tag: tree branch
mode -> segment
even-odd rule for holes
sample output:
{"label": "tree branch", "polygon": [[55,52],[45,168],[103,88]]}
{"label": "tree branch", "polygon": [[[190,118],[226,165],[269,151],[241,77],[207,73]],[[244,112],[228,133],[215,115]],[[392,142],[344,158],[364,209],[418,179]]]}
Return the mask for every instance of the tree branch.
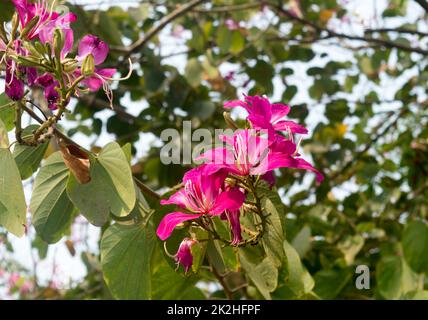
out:
{"label": "tree branch", "polygon": [[179,7],[175,10],[166,16],[160,21],[158,25],[155,26],[146,33],[143,38],[139,39],[130,46],[126,48],[113,48],[111,49],[120,52],[124,52],[125,54],[123,59],[126,60],[134,53],[138,51],[142,48],[154,37],[167,25],[174,20],[178,18],[187,12],[192,10],[193,8],[206,1],[207,0],[193,0],[188,3],[184,5]]}
{"label": "tree branch", "polygon": [[383,33],[392,32],[406,34],[417,35],[423,37],[428,37],[428,33],[410,29],[402,28],[381,28],[377,29],[367,29],[364,31],[366,34],[377,33]]}
{"label": "tree branch", "polygon": [[283,8],[281,5],[270,3],[273,8],[276,8],[279,13],[286,16],[291,19],[305,25],[309,26],[313,29],[320,34],[324,32],[326,35],[322,37],[322,39],[335,38],[340,38],[344,39],[361,41],[380,45],[380,46],[388,48],[395,48],[404,51],[409,52],[413,52],[418,53],[424,55],[428,55],[428,50],[420,48],[407,46],[388,40],[362,36],[350,35],[342,33],[337,32],[327,28],[317,25],[317,24],[303,18],[297,16],[291,12]]}

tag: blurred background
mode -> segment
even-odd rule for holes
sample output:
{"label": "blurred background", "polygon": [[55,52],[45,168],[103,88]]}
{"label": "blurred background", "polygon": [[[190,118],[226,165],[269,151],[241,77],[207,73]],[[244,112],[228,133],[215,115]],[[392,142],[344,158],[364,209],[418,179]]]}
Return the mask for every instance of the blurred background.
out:
{"label": "blurred background", "polygon": [[[61,129],[83,146],[96,150],[112,140],[133,145],[133,173],[155,190],[164,191],[178,183],[189,166],[163,165],[159,158],[162,130],[169,128],[182,130],[183,120],[192,120],[192,128],[224,128],[223,102],[249,95],[265,95],[273,101],[289,104],[292,108],[289,117],[310,128],[301,145],[303,156],[325,175],[325,181],[317,187],[313,175],[294,170],[276,171],[281,197],[287,209],[287,237],[297,250],[316,282],[315,292],[322,298],[427,298],[425,273],[428,269],[428,228],[426,224],[428,204],[428,150],[427,109],[428,3],[424,0],[291,0],[277,1],[231,0],[201,1],[78,0],[59,3],[78,15],[78,22],[74,24],[75,39],[91,32],[109,43],[111,52],[104,66],[118,68],[118,74],[125,76],[130,68],[126,58],[131,57],[134,71],[128,80],[113,84],[114,105],[112,110],[103,92],[83,96],[73,102]],[[20,240],[0,229],[0,299],[111,298],[103,282],[99,264],[99,229],[91,226],[81,217],[74,219],[68,236],[50,247],[36,236],[29,215],[28,234]],[[368,265],[371,276],[371,288],[361,292],[354,287],[356,265]],[[1,0],[0,21],[9,21],[14,11],[10,0]],[[29,200],[33,182],[31,178],[23,183]],[[190,9],[178,14],[182,5],[195,3]],[[235,120],[244,119],[238,111],[231,114]]]}

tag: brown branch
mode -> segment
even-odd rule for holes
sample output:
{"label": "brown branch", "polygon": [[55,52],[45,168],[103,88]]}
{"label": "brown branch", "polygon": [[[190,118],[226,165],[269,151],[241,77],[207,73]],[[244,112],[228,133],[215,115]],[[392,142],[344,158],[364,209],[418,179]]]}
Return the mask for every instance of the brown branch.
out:
{"label": "brown branch", "polygon": [[428,35],[428,33],[416,30],[409,29],[405,28],[381,28],[377,29],[367,29],[363,31],[367,34],[376,33],[383,33],[392,32],[406,34],[417,35],[423,37],[427,37]]}
{"label": "brown branch", "polygon": [[179,7],[175,10],[160,20],[159,24],[155,26],[146,33],[143,38],[139,39],[130,46],[126,48],[111,48],[113,50],[125,53],[124,60],[126,60],[134,53],[138,51],[142,48],[154,37],[167,25],[174,20],[180,17],[184,14],[191,10],[195,7],[206,1],[207,0],[193,0],[188,3]]}
{"label": "brown branch", "polygon": [[376,44],[386,48],[395,48],[404,51],[409,52],[413,52],[418,53],[424,55],[428,55],[428,50],[416,47],[411,47],[394,42],[388,40],[362,36],[350,35],[342,33],[337,32],[327,28],[317,25],[317,24],[303,18],[297,16],[288,10],[284,9],[280,4],[269,3],[274,8],[281,14],[291,19],[309,27],[313,28],[316,32],[320,34],[325,33],[326,35],[322,37],[322,39],[335,38],[339,38],[366,42]]}

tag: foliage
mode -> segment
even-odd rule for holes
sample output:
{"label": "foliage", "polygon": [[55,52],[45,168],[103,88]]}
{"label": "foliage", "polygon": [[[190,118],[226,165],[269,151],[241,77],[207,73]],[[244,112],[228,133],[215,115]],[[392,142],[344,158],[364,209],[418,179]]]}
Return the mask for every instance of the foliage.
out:
{"label": "foliage", "polygon": [[[356,1],[321,0],[299,1],[243,1],[239,0],[136,2],[129,9],[113,4],[105,7],[65,4],[80,22],[72,25],[76,40],[91,32],[110,44],[110,53],[102,67],[116,68],[123,77],[129,72],[128,57],[132,59],[133,71],[130,77],[113,85],[112,107],[102,91],[73,96],[52,137],[34,146],[12,140],[15,123],[15,102],[0,94],[0,197],[0,250],[12,252],[11,239],[34,227],[33,246],[42,260],[48,244],[65,241],[73,253],[72,226],[83,216],[101,230],[99,253],[79,252],[88,272],[86,278],[66,290],[40,283],[10,259],[0,262],[0,284],[3,270],[14,280],[11,292],[25,298],[201,299],[213,297],[263,299],[426,299],[428,260],[428,196],[427,61],[427,34],[423,26],[428,13],[417,1],[379,1],[375,25],[383,28],[365,28],[353,10]],[[148,145],[142,134],[149,134],[160,142],[161,131],[172,127],[184,133],[183,121],[192,119],[192,129],[205,128],[212,130],[225,127],[223,102],[242,98],[242,94],[263,95],[291,106],[289,118],[310,128],[310,134],[302,141],[301,152],[325,177],[319,186],[303,171],[286,168],[276,170],[276,187],[271,189],[265,184],[257,185],[263,214],[267,217],[265,234],[251,246],[224,246],[220,240],[211,238],[192,246],[193,266],[189,273],[177,268],[170,253],[178,250],[182,239],[194,235],[201,239],[207,236],[206,230],[178,228],[164,245],[154,233],[163,217],[175,209],[159,204],[160,199],[169,199],[171,187],[175,192],[189,165],[161,164],[159,143]],[[370,271],[370,289],[356,289],[357,265],[367,265]],[[48,115],[52,115],[42,94],[32,91],[30,99]],[[31,197],[28,201],[31,223],[26,222],[26,203],[21,180],[32,183]],[[230,233],[226,222],[216,219],[215,228],[221,239],[229,239]],[[11,21],[14,7],[1,5],[0,21]],[[83,164],[89,164],[91,181],[85,184],[78,182]],[[38,129],[41,122],[33,119],[31,126],[22,130],[23,138]],[[36,284],[29,290],[20,290],[28,277]],[[182,43],[174,52],[165,49],[170,41]],[[67,163],[60,141],[67,141],[69,159]],[[242,224],[251,229],[256,223],[244,217]],[[238,112],[235,123],[242,127],[244,123]]]}

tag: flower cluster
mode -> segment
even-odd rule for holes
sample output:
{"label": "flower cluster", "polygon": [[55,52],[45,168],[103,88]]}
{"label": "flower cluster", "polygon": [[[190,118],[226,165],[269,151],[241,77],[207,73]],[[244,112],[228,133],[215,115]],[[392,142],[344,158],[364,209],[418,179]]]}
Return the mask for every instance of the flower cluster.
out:
{"label": "flower cluster", "polygon": [[5,93],[14,101],[21,101],[25,94],[25,86],[32,87],[37,86],[42,88],[48,107],[52,110],[65,109],[69,102],[72,95],[78,96],[81,92],[96,91],[102,87],[112,103],[112,92],[109,83],[117,69],[102,69],[97,67],[105,61],[109,51],[109,46],[94,35],[87,35],[79,42],[77,55],[73,57],[70,54],[74,47],[74,35],[70,25],[77,20],[76,14],[70,13],[60,14],[54,11],[54,2],[50,7],[47,0],[38,0],[34,3],[24,0],[12,0],[16,8],[16,12],[12,20],[11,29],[7,31],[0,25],[0,53],[2,57],[1,61],[5,66],[6,71],[5,84]]}
{"label": "flower cluster", "polygon": [[[231,246],[241,246],[250,243],[242,236],[240,219],[242,214],[250,212],[261,214],[260,209],[248,210],[254,203],[246,203],[250,194],[253,198],[257,196],[257,183],[261,180],[265,180],[272,188],[275,184],[274,170],[281,168],[291,168],[308,170],[314,172],[319,183],[323,180],[323,176],[309,163],[300,157],[294,135],[307,133],[306,128],[292,121],[285,119],[290,110],[289,106],[281,104],[271,104],[267,98],[258,96],[245,96],[244,101],[230,101],[225,104],[225,108],[243,107],[248,113],[247,120],[250,128],[235,130],[232,136],[223,135],[219,138],[224,142],[224,146],[214,148],[202,154],[199,158],[204,160],[204,164],[187,172],[183,179],[183,188],[174,194],[167,200],[162,200],[162,205],[173,204],[179,206],[180,210],[166,215],[159,224],[157,234],[161,240],[166,240],[177,226],[184,223],[196,225],[214,234],[214,238],[218,239],[212,219],[218,216],[223,220],[227,221],[230,229],[231,239],[226,241]],[[185,238],[175,257],[177,262],[183,265],[185,271],[189,270],[192,263],[190,248],[199,240]],[[263,234],[254,232],[257,238]],[[228,122],[233,121],[229,118],[225,117]]]}

